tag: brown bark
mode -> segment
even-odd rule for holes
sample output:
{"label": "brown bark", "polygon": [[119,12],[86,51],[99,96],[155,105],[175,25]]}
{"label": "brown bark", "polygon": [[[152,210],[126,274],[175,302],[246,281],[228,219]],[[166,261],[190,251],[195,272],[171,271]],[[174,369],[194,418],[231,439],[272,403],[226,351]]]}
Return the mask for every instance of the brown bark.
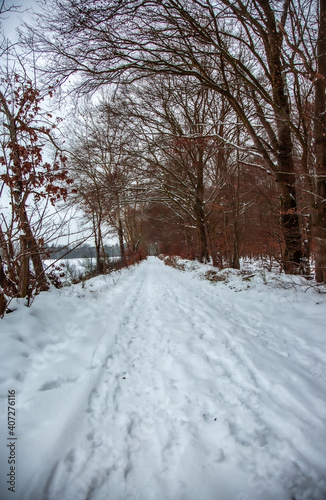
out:
{"label": "brown bark", "polygon": [[199,205],[194,208],[196,216],[196,224],[198,243],[198,247],[197,258],[199,262],[208,262],[208,253],[206,233],[205,229],[204,216],[205,216],[203,208]]}
{"label": "brown bark", "polygon": [[282,72],[282,58],[281,51],[283,34],[277,28],[274,14],[270,4],[269,0],[259,0],[259,3],[264,11],[267,19],[266,25],[268,32],[268,39],[265,39],[265,47],[271,79],[274,107],[274,113],[276,121],[277,140],[278,153],[277,151],[278,171],[276,174],[276,178],[279,183],[282,195],[281,208],[281,221],[285,244],[285,250],[283,256],[283,265],[286,273],[295,273],[299,272],[302,261],[302,248],[301,233],[297,211],[297,207],[295,183],[295,175],[293,157],[293,145],[290,127],[290,114],[288,98],[286,87]]}
{"label": "brown bark", "polygon": [[239,233],[238,220],[236,219],[233,224],[233,251],[232,262],[231,264],[233,269],[240,269],[240,260],[239,247],[240,237]]}
{"label": "brown bark", "polygon": [[4,294],[1,290],[0,293],[0,316],[1,318],[4,314],[6,310],[7,302],[5,298]]}
{"label": "brown bark", "polygon": [[102,246],[103,248],[101,229],[101,218],[99,214],[98,226],[97,229],[98,229],[96,247],[96,273],[99,274],[103,274],[104,268],[103,258],[102,253]]}
{"label": "brown bark", "polygon": [[[240,207],[240,154],[239,149],[237,149],[236,156],[236,171],[235,175],[231,177],[231,181],[234,187],[232,195],[233,226],[233,247],[232,268],[236,269],[240,269],[240,233],[239,229]],[[239,119],[237,119],[237,125],[238,125],[236,134],[237,140],[237,145],[240,146],[240,136]]]}
{"label": "brown bark", "polygon": [[33,233],[31,229],[26,210],[24,206],[17,208],[20,225],[25,237],[27,242],[28,252],[32,262],[36,278],[38,290],[42,291],[46,291],[49,287],[44,269],[43,262],[41,256],[41,252]]}
{"label": "brown bark", "polygon": [[21,261],[20,270],[19,291],[20,297],[24,298],[28,297],[29,283],[29,243],[25,236],[20,236],[20,247]]}
{"label": "brown bark", "polygon": [[[315,215],[314,239],[315,243],[315,274],[317,282],[326,283],[326,95],[325,97],[326,87],[324,81],[318,78],[315,83],[315,137],[316,159],[316,169],[317,173]],[[317,69],[318,73],[326,76],[326,0],[319,0],[320,13],[319,28],[317,47]]]}
{"label": "brown bark", "polygon": [[15,181],[12,191],[13,195],[13,209],[19,225],[19,227],[26,239],[34,269],[39,290],[43,291],[48,290],[48,284],[44,270],[40,249],[33,234],[27,214],[25,205],[27,196],[23,197],[23,181],[21,171],[21,160],[19,152],[19,143],[17,135],[17,126],[15,118],[11,113],[2,92],[0,96],[2,106],[2,110],[6,116],[8,121],[6,125],[9,131],[12,147],[13,167],[12,169]]}
{"label": "brown bark", "polygon": [[302,258],[302,240],[299,225],[299,219],[297,211],[296,201],[294,187],[286,182],[284,175],[280,175],[276,178],[281,179],[279,182],[281,193],[281,222],[285,246],[283,254],[283,266],[285,273],[298,273],[300,269]]}
{"label": "brown bark", "polygon": [[1,256],[0,257],[0,317],[2,317],[6,311],[7,301],[5,297],[4,291],[7,287],[7,279],[3,269],[3,266]]}
{"label": "brown bark", "polygon": [[97,243],[95,247],[96,251],[96,274],[102,274],[103,272],[103,263],[101,257],[101,247],[100,243]]}
{"label": "brown bark", "polygon": [[124,265],[126,261],[125,249],[124,245],[123,228],[121,219],[119,214],[118,225],[118,234],[120,253],[121,263]]}
{"label": "brown bark", "polygon": [[[283,231],[285,248],[283,256],[283,264],[285,272],[296,274],[301,271],[302,261],[302,240],[297,209],[293,152],[293,146],[291,134],[288,98],[286,94],[282,73],[281,54],[276,32],[276,25],[274,22],[275,33],[272,28],[266,50],[270,72],[273,91],[273,103],[276,126],[275,145],[277,149],[277,165],[273,163],[265,146],[257,135],[252,124],[248,118],[238,99],[233,96],[229,90],[226,96],[239,118],[246,128],[267,168],[273,171],[282,195],[280,221]],[[270,124],[261,120],[268,134]],[[226,85],[228,78],[224,75]]]}
{"label": "brown bark", "polygon": [[[16,276],[17,271],[16,266],[17,268],[17,263],[14,256],[14,251],[12,243],[9,238],[7,241],[0,225],[0,247],[3,253],[3,256],[7,267],[5,284],[0,286],[6,289],[8,288],[13,296],[17,296],[18,293],[16,285],[17,281]],[[3,269],[2,271],[3,275],[4,273]]]}
{"label": "brown bark", "polygon": [[197,258],[199,262],[207,262],[209,257],[208,253],[207,236],[206,238],[205,221],[204,198],[204,180],[203,178],[204,166],[201,160],[202,158],[202,151],[199,151],[199,159],[197,163],[197,178],[195,194],[194,213],[195,215],[198,244]]}

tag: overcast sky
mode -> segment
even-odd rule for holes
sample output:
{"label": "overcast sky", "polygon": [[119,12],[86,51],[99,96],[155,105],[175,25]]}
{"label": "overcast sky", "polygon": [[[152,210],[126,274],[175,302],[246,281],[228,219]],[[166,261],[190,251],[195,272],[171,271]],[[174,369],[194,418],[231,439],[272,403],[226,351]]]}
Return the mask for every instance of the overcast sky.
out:
{"label": "overcast sky", "polygon": [[3,14],[1,20],[2,26],[2,30],[6,38],[13,42],[17,40],[16,28],[24,22],[27,22],[31,20],[31,16],[30,14],[32,9],[37,10],[39,3],[45,3],[38,0],[7,0],[5,4],[7,7],[15,5],[20,7],[14,12]]}

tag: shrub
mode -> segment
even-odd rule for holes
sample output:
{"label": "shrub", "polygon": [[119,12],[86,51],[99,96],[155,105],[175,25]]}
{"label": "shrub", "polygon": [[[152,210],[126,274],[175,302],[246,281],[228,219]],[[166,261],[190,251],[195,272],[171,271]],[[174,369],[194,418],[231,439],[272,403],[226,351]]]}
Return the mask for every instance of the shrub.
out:
{"label": "shrub", "polygon": [[174,256],[165,256],[163,260],[165,265],[172,267],[179,270],[185,271],[185,267],[184,263],[180,262],[180,257]]}

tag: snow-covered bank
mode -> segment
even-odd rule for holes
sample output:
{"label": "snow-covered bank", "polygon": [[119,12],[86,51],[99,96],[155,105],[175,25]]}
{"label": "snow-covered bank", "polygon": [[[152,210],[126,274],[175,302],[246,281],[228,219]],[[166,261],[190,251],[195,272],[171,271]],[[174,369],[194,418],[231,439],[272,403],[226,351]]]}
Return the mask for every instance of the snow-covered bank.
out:
{"label": "snow-covered bank", "polygon": [[[84,257],[86,258],[58,259],[48,259],[44,261],[45,268],[47,273],[52,272],[63,285],[69,285],[76,282],[81,280],[86,276],[92,275],[96,268],[96,258],[92,257]],[[112,264],[118,262],[120,259],[120,257],[110,257],[108,261]]]}
{"label": "snow-covered bank", "polygon": [[[97,277],[82,284],[41,294],[29,310],[22,305],[0,322],[1,338],[0,404],[1,434],[0,449],[1,471],[1,499],[14,498],[21,500],[171,500],[291,500],[323,500],[326,496],[326,418],[325,378],[326,373],[325,298],[311,290],[265,285],[267,278],[231,278],[211,283],[201,278],[198,268],[184,272],[166,266],[157,258],[150,258],[139,266],[106,276]],[[9,471],[7,437],[8,390],[16,390],[16,495],[8,491],[6,482]]]}

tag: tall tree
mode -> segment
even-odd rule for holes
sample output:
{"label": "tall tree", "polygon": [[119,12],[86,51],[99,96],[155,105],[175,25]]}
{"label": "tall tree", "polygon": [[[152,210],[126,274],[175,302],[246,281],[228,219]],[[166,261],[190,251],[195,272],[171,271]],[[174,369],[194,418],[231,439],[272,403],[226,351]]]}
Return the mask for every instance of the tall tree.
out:
{"label": "tall tree", "polygon": [[[0,159],[0,179],[3,183],[1,193],[8,191],[11,202],[11,220],[8,224],[8,214],[1,214],[2,219],[1,224],[5,223],[5,230],[0,226],[0,244],[4,254],[8,271],[7,285],[11,288],[9,292],[17,294],[21,297],[29,296],[29,281],[30,275],[29,258],[32,263],[34,272],[35,290],[48,290],[48,281],[45,274],[42,258],[43,246],[43,238],[38,238],[29,212],[32,201],[37,204],[41,200],[49,200],[54,204],[60,198],[65,198],[68,192],[67,185],[70,181],[65,168],[65,157],[59,153],[52,164],[43,160],[44,139],[51,137],[52,126],[48,123],[49,115],[43,120],[40,106],[43,99],[38,91],[29,80],[14,73],[9,73],[2,78],[0,89],[0,113],[3,119],[2,138],[2,155]],[[15,241],[19,242],[20,248],[19,259],[15,257]]]}
{"label": "tall tree", "polygon": [[133,170],[129,155],[134,142],[129,127],[124,125],[126,118],[113,102],[111,97],[102,98],[96,105],[89,102],[78,119],[74,131],[69,133],[71,144],[69,159],[69,169],[74,180],[76,194],[69,203],[77,204],[81,207],[87,219],[92,225],[97,257],[97,273],[103,272],[105,255],[104,250],[104,237],[113,229],[119,240],[121,259],[124,263],[126,258],[125,251],[126,242],[130,244],[129,250],[135,251],[139,237],[135,238],[131,235],[136,226],[132,224],[132,213],[138,209],[146,187],[141,187]]}
{"label": "tall tree", "polygon": [[325,78],[316,78],[315,85],[315,132],[316,166],[317,180],[316,187],[316,233],[315,237],[316,245],[316,278],[318,282],[326,283],[326,94],[326,4],[326,0],[319,0],[319,25],[317,47],[317,72]]}
{"label": "tall tree", "polygon": [[225,121],[230,109],[218,95],[209,89],[200,88],[192,78],[180,78],[169,76],[156,76],[155,78],[129,87],[127,92],[129,100],[127,113],[134,119],[133,132],[141,145],[133,154],[140,159],[144,175],[155,180],[155,197],[180,214],[180,223],[192,224],[196,228],[197,238],[197,248],[195,253],[200,261],[207,261],[209,250],[207,227],[209,214],[206,204],[215,198],[219,190],[222,177],[227,175],[226,154],[223,159],[221,144],[235,124],[226,125]]}

